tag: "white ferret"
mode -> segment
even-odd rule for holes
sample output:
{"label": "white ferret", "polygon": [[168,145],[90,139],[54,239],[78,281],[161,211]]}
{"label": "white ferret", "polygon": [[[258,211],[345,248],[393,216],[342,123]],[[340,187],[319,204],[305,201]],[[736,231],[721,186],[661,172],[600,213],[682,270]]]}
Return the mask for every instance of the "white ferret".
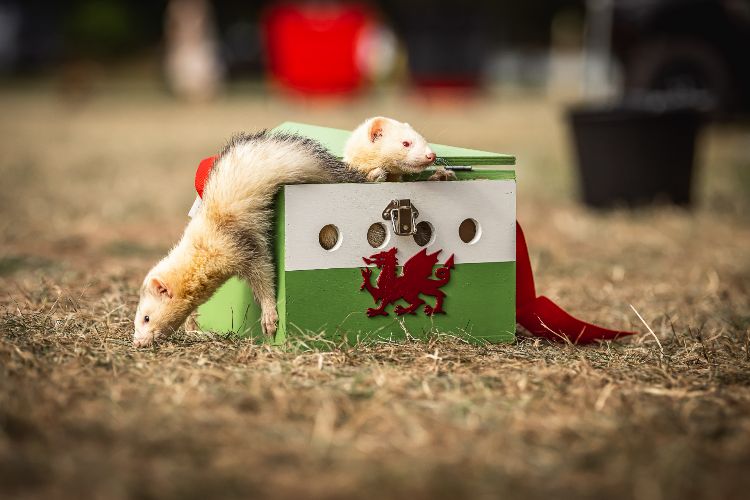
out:
{"label": "white ferret", "polygon": [[[420,173],[436,160],[436,156],[425,139],[408,124],[384,117],[373,117],[366,120],[355,129],[345,145],[343,158],[346,163],[365,174],[368,181],[374,182],[391,181],[400,181],[404,174]],[[428,180],[451,180],[456,178],[454,173],[440,167]]]}
{"label": "white ferret", "polygon": [[436,160],[425,139],[407,124],[383,117],[370,118],[354,131],[346,146],[345,162],[341,162],[316,141],[293,134],[266,132],[234,136],[220,154],[206,181],[201,208],[188,224],[180,241],[147,275],[143,283],[135,318],[134,344],[138,347],[150,345],[153,341],[176,330],[198,306],[204,302],[230,277],[237,276],[247,280],[261,309],[261,327],[267,335],[275,334],[278,318],[276,308],[275,279],[269,240],[273,197],[281,185],[300,183],[323,183],[398,180],[403,173],[419,173]]}

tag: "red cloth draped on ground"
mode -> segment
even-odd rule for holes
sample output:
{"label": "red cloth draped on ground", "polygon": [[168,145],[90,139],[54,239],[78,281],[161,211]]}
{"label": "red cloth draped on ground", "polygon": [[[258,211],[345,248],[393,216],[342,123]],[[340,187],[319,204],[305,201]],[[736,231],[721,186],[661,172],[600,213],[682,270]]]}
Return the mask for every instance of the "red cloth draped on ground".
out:
{"label": "red cloth draped on ground", "polygon": [[517,222],[516,227],[516,318],[517,322],[534,335],[557,341],[567,340],[579,344],[588,343],[598,340],[609,340],[636,333],[629,331],[622,331],[606,329],[580,320],[570,315],[545,296],[536,296],[533,274],[530,262],[529,253],[521,226]]}
{"label": "red cloth draped on ground", "polygon": [[[609,340],[632,334],[636,332],[612,330],[600,327],[580,320],[570,315],[546,297],[536,295],[533,275],[528,250],[523,232],[517,222],[516,232],[516,319],[519,324],[534,335],[557,341],[568,341],[579,344],[588,343],[598,340]],[[198,195],[202,197],[206,179],[217,157],[213,156],[201,161],[197,170],[195,180],[195,185]]]}

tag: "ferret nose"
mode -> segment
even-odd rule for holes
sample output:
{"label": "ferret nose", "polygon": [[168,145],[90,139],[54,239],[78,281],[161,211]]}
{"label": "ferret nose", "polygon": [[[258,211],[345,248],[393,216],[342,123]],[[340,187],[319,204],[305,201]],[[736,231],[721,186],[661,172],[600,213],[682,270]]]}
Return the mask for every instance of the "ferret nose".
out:
{"label": "ferret nose", "polygon": [[432,152],[428,154],[427,153],[426,157],[430,162],[434,162],[436,159],[436,154],[433,152]]}

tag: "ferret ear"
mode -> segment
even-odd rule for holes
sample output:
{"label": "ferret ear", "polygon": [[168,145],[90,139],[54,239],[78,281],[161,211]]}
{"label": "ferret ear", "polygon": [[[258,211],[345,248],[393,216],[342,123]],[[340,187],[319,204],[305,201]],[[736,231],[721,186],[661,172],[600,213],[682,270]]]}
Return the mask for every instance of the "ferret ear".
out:
{"label": "ferret ear", "polygon": [[153,277],[150,281],[149,286],[154,293],[159,296],[165,296],[169,298],[173,298],[172,290],[164,281],[157,277]]}
{"label": "ferret ear", "polygon": [[369,138],[373,143],[383,135],[383,131],[385,124],[385,119],[381,118],[382,117],[377,117],[372,120],[369,127]]}

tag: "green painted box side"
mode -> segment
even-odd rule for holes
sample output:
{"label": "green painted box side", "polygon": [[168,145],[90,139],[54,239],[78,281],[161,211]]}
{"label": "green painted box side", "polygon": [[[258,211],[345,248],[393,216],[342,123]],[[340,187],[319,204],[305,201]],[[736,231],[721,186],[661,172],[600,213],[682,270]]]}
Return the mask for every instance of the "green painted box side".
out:
{"label": "green painted box side", "polygon": [[283,344],[287,335],[288,314],[287,303],[287,274],[285,270],[285,264],[286,260],[285,251],[285,191],[282,187],[276,198],[275,203],[274,240],[274,259],[276,271],[277,303],[277,312],[279,319],[277,332],[273,340],[275,344]]}
{"label": "green painted box side", "polygon": [[232,278],[221,287],[208,302],[198,308],[198,325],[202,330],[236,334],[240,336],[248,336],[260,334],[260,325],[258,320],[260,316],[260,309],[253,297],[251,289],[246,282],[237,278]]}
{"label": "green painted box side", "polygon": [[[415,315],[396,316],[389,307],[389,316],[367,317],[366,308],[375,306],[370,294],[359,289],[362,279],[359,269],[337,269],[294,271],[285,273],[286,287],[286,323],[290,336],[301,333],[322,333],[325,338],[337,341],[345,337],[350,341],[398,340],[408,337],[423,338],[433,332],[453,335],[470,341],[513,342],[515,329],[515,262],[461,264],[452,269],[450,282],[440,289],[447,294],[444,304],[446,313],[430,317],[425,315],[420,308]],[[426,298],[427,303],[434,305],[434,299]],[[399,301],[405,307],[407,302]]]}

